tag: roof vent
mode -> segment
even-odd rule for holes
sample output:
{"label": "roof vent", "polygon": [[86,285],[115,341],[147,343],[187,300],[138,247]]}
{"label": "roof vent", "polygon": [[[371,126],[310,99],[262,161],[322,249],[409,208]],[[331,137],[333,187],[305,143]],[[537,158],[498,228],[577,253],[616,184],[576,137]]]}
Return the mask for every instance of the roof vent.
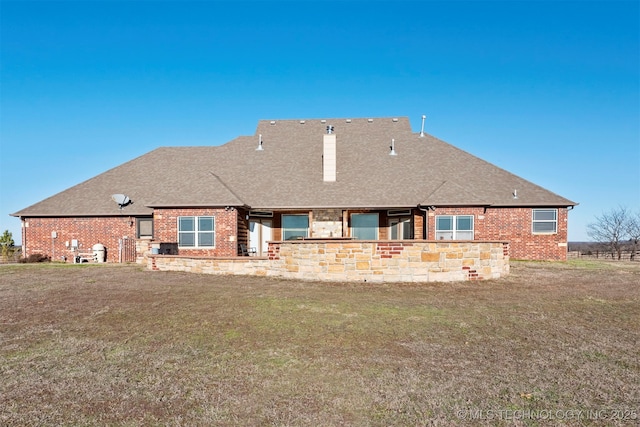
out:
{"label": "roof vent", "polygon": [[301,124],[305,124],[305,120],[300,120],[299,124],[300,123]]}
{"label": "roof vent", "polygon": [[272,121],[271,120],[270,125],[275,125],[276,123],[276,121]]}
{"label": "roof vent", "polygon": [[366,121],[368,121],[368,123],[372,123],[373,121],[374,120],[370,118]]}
{"label": "roof vent", "polygon": [[393,118],[392,121],[394,122],[398,122],[398,118]]}
{"label": "roof vent", "polygon": [[350,119],[346,119],[346,123],[350,123],[353,121]]}
{"label": "roof vent", "polygon": [[262,134],[259,134],[259,143],[257,149],[256,147],[256,151],[263,151],[263,147]]}
{"label": "roof vent", "polygon": [[424,137],[424,127],[426,116],[427,115],[422,115],[422,125],[420,135],[420,137]]}
{"label": "roof vent", "polygon": [[389,155],[394,156],[398,155],[397,154],[395,150],[395,139],[392,139],[390,148],[390,152]]}
{"label": "roof vent", "polygon": [[324,124],[325,122],[326,124],[326,119],[322,119],[320,122]]}

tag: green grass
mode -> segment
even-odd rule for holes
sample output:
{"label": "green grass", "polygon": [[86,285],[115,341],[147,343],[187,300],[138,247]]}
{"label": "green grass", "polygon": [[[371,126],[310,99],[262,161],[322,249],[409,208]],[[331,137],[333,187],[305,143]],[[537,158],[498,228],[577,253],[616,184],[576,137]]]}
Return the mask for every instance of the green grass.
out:
{"label": "green grass", "polygon": [[620,262],[608,260],[599,260],[588,258],[578,258],[574,259],[570,259],[566,261],[540,261],[518,260],[511,260],[511,263],[516,265],[520,264],[525,265],[537,265],[538,267],[551,269],[556,268],[564,270],[568,268],[589,269],[601,270],[602,269],[613,269],[617,268],[621,265],[626,266],[630,262]]}

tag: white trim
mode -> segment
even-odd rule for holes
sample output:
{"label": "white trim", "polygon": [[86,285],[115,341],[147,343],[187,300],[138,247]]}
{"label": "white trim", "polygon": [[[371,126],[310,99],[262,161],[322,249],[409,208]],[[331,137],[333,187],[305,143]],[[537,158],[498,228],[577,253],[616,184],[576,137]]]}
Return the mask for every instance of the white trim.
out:
{"label": "white trim", "polygon": [[[177,217],[177,231],[178,247],[185,249],[214,249],[216,246],[216,223],[214,215],[182,215]],[[180,245],[180,233],[193,233],[194,237],[194,246],[184,246]],[[194,230],[180,231],[180,218],[194,218]],[[199,245],[199,238],[198,240],[199,233],[212,233],[213,241],[211,246],[203,246]],[[201,231],[199,229],[199,218],[211,218],[213,222],[213,230]]]}
{"label": "white trim", "polygon": [[[451,215],[453,214],[444,214],[442,215],[435,215],[435,236],[436,240],[475,240],[475,216],[471,214]],[[459,217],[471,217],[471,230],[458,230],[457,225],[457,221]],[[438,219],[441,217],[451,217],[451,223],[452,228],[443,230],[438,229]],[[471,232],[471,238],[460,238],[458,234],[463,234]]]}
{"label": "white trim", "polygon": [[[532,234],[537,235],[551,235],[558,234],[558,209],[554,208],[533,208],[531,215],[531,230]],[[554,220],[535,220],[535,212],[546,211],[554,212]],[[554,226],[554,231],[535,231],[535,224],[546,224],[551,222]]]}

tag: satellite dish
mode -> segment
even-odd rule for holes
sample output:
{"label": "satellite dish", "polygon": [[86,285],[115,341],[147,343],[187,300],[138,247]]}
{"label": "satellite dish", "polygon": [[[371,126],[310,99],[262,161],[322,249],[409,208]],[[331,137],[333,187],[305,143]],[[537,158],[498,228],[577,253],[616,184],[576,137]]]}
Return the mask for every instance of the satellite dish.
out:
{"label": "satellite dish", "polygon": [[131,203],[131,201],[129,197],[123,194],[114,194],[113,193],[112,198],[119,206],[121,210],[124,206],[125,206]]}

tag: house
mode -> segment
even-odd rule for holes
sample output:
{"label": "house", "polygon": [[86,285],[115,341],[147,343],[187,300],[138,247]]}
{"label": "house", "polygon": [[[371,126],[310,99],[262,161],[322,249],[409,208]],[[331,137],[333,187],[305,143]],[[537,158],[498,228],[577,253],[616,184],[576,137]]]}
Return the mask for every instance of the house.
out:
{"label": "house", "polygon": [[260,120],[254,135],[238,137],[221,146],[161,147],[13,214],[22,220],[23,254],[44,253],[55,259],[77,260],[90,255],[94,244],[104,245],[108,262],[133,260],[154,244],[160,251],[192,256],[234,257],[243,254],[246,248],[254,248],[258,256],[267,254],[267,242],[308,238],[384,240],[508,240],[512,259],[567,260],[567,212],[577,204],[569,200],[427,134],[413,132],[408,118],[377,118],[282,120]]}

